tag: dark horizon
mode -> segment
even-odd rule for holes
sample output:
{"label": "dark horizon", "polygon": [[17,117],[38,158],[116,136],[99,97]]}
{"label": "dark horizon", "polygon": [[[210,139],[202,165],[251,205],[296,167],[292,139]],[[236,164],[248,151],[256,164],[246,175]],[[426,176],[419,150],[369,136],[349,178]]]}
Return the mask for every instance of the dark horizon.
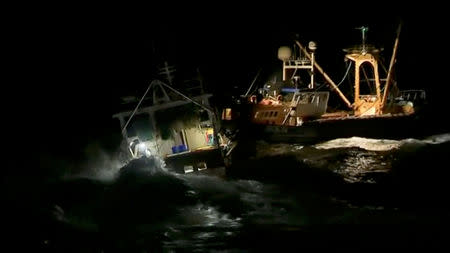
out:
{"label": "dark horizon", "polygon": [[368,42],[385,48],[384,57],[389,60],[395,38],[395,31],[400,20],[403,24],[400,40],[397,66],[401,71],[419,67],[424,59],[420,52],[426,52],[427,46],[438,47],[443,42],[440,36],[440,24],[436,24],[431,20],[422,20],[410,14],[388,12],[384,15],[378,10],[383,18],[377,17],[378,13],[370,13],[366,16],[360,15],[353,19],[344,15],[320,13],[317,18],[312,14],[295,16],[287,14],[269,15],[229,15],[221,12],[215,17],[210,13],[204,17],[197,15],[173,15],[173,18],[137,17],[118,17],[114,19],[106,15],[92,15],[78,19],[65,17],[49,20],[33,28],[33,24],[28,24],[31,30],[26,39],[21,41],[21,47],[31,59],[28,68],[37,72],[35,81],[41,82],[38,91],[42,89],[52,96],[62,96],[57,87],[62,86],[70,86],[75,93],[73,97],[92,92],[94,101],[107,90],[115,96],[134,90],[145,89],[147,83],[154,78],[155,67],[165,61],[177,65],[180,71],[199,68],[218,79],[237,82],[246,85],[260,67],[279,67],[276,55],[278,47],[291,43],[294,35],[298,34],[301,42],[306,43],[312,39],[318,43],[317,57],[324,69],[339,78],[343,60],[343,48],[360,43],[361,36],[356,27],[369,26]]}

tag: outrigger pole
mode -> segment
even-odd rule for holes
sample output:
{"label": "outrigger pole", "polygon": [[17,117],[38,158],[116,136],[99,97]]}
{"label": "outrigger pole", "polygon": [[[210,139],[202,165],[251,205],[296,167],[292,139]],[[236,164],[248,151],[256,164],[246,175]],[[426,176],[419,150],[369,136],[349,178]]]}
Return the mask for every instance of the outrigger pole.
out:
{"label": "outrigger pole", "polygon": [[392,72],[393,66],[395,62],[396,55],[399,41],[399,37],[401,29],[402,23],[401,25],[401,21],[398,27],[396,38],[392,55],[388,71],[386,83],[384,88],[384,92],[382,100],[382,102],[380,110],[382,110],[384,107],[385,106],[388,94],[388,90],[391,82],[392,76]]}
{"label": "outrigger pole", "polygon": [[146,96],[151,87],[152,87],[153,83],[154,82],[151,82],[148,87],[144,94],[138,103],[131,115],[124,126],[123,127],[121,132],[123,133],[125,132],[128,125],[131,120],[134,116],[138,109],[140,105]]}
{"label": "outrigger pole", "polygon": [[[313,61],[314,63],[314,67],[323,75],[325,79],[338,94],[345,103],[350,109],[354,109],[352,105],[342,92],[340,91],[338,87],[331,79],[323,70],[316,61]],[[301,44],[299,41],[295,41],[296,43],[307,57],[308,59],[312,61],[312,58],[310,54],[307,51]]]}

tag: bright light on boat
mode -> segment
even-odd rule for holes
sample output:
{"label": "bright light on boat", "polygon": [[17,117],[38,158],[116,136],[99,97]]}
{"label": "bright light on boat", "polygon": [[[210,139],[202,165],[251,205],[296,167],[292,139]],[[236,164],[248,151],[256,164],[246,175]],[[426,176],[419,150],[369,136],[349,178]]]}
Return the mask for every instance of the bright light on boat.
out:
{"label": "bright light on boat", "polygon": [[145,143],[139,143],[137,147],[140,153],[144,153],[146,151],[146,147],[147,148]]}

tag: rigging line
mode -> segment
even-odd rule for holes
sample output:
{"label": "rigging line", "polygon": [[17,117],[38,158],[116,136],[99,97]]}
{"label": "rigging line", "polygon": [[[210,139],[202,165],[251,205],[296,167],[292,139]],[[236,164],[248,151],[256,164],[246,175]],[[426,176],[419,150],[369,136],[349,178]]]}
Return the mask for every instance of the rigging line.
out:
{"label": "rigging line", "polygon": [[251,89],[257,79],[257,78],[259,75],[262,69],[263,68],[260,68],[257,74],[252,82],[250,86],[245,94],[245,96],[247,96]]}
{"label": "rigging line", "polygon": [[373,91],[370,81],[366,72],[364,66],[361,66],[362,71],[366,80],[367,85],[370,91],[370,93],[373,93]]}
{"label": "rigging line", "polygon": [[252,91],[248,94],[253,95],[254,93],[258,88],[256,85],[253,90],[252,88]]}
{"label": "rigging line", "polygon": [[[386,73],[387,75],[388,71],[386,67],[383,63],[382,59],[379,60],[380,64]],[[394,80],[392,84],[393,86],[394,87],[398,89],[397,84],[398,83]]]}
{"label": "rigging line", "polygon": [[352,65],[352,62],[350,62],[350,63],[343,78],[342,79],[336,86],[339,87],[343,82],[347,76]]}
{"label": "rigging line", "polygon": [[[341,81],[335,86],[339,87],[341,85],[348,75],[350,69],[352,65],[352,63],[351,61],[347,68],[346,72],[343,77]],[[323,84],[316,89],[317,90],[318,90],[324,86],[326,84]]]}
{"label": "rigging line", "polygon": [[140,100],[138,104],[135,108],[133,112],[122,129],[122,133],[125,132],[126,128],[133,117],[134,115],[137,111],[140,105],[146,96],[146,95],[150,89],[153,84],[153,82],[151,82],[148,87],[144,94]]}
{"label": "rigging line", "polygon": [[322,87],[326,85],[326,83],[322,83],[317,89],[316,87],[316,91],[317,91],[322,88]]}
{"label": "rigging line", "polygon": [[291,77],[292,80],[295,75],[298,69],[296,67]]}
{"label": "rigging line", "polygon": [[314,90],[317,91],[325,85],[325,83],[321,83],[323,84],[319,84],[321,85],[319,86]]}
{"label": "rigging line", "polygon": [[381,66],[387,75],[387,73],[388,71],[386,67],[383,63],[383,60],[380,58],[379,62]]}
{"label": "rigging line", "polygon": [[179,91],[178,91],[172,87],[162,82],[159,83],[161,84],[167,88],[171,90],[184,98],[189,101],[195,104],[211,113],[211,114],[216,115],[216,113],[213,109],[206,105],[204,105],[190,98],[184,94]]}

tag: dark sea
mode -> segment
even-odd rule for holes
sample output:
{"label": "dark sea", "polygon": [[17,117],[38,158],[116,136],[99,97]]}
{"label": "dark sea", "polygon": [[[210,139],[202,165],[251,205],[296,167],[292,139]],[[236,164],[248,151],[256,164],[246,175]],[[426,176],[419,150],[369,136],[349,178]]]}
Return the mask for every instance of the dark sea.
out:
{"label": "dark sea", "polygon": [[[51,177],[19,178],[6,182],[7,204],[1,208],[8,211],[3,217],[10,226],[3,227],[9,237],[4,247],[12,250],[3,252],[21,252],[25,248],[31,248],[35,252],[252,252],[268,251],[275,252],[297,251],[307,248],[364,248],[413,248],[432,249],[449,248],[450,238],[449,226],[450,222],[448,170],[450,161],[450,133],[444,133],[426,138],[396,140],[353,138],[337,139],[313,145],[273,144],[259,143],[259,153],[233,169],[243,171],[232,176],[223,168],[208,169],[197,173],[181,174],[170,172],[161,159],[154,157],[125,162],[100,152],[76,172],[67,168],[71,163],[61,163],[59,169],[65,172]],[[251,168],[244,167],[251,163]]]}

